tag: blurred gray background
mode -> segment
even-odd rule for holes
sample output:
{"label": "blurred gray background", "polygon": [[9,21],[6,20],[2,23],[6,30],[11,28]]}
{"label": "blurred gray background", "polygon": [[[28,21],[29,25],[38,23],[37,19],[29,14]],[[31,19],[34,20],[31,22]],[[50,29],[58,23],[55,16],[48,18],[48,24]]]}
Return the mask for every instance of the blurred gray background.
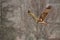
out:
{"label": "blurred gray background", "polygon": [[[0,0],[0,40],[60,40],[60,0]],[[38,22],[38,24],[34,21],[32,17],[27,14],[29,13],[27,13],[29,9],[37,16],[39,17],[39,16],[46,6],[47,5],[50,4],[52,6],[52,10],[51,11],[48,15],[45,21],[49,24],[47,26],[45,25],[39,24]]]}

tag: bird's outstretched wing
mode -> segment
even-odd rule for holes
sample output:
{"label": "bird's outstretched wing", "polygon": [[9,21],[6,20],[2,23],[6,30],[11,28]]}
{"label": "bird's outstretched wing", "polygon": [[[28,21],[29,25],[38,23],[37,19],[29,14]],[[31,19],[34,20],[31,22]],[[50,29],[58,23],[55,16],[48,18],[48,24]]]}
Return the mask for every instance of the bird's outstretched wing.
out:
{"label": "bird's outstretched wing", "polygon": [[44,21],[45,19],[51,9],[51,6],[50,5],[46,7],[44,11],[43,9],[43,11],[39,18],[35,17],[37,16],[29,10],[28,9],[28,13],[31,17],[32,16],[33,19],[38,23],[48,24],[45,22]]}
{"label": "bird's outstretched wing", "polygon": [[28,9],[28,13],[31,17],[32,15],[32,17],[37,23],[38,19],[37,16],[29,10]]}
{"label": "bird's outstretched wing", "polygon": [[41,22],[44,21],[44,20],[48,14],[51,9],[51,6],[49,6],[45,8],[45,11],[44,9],[42,13],[39,18],[39,19]]}

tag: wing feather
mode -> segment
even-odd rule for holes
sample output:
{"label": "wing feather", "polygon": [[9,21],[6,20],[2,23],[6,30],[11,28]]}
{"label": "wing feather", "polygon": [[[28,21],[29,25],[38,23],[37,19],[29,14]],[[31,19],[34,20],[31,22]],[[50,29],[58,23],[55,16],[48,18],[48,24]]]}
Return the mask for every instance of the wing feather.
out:
{"label": "wing feather", "polygon": [[42,13],[39,18],[39,20],[44,21],[44,20],[48,14],[49,10],[50,12],[51,6],[48,6]]}
{"label": "wing feather", "polygon": [[31,17],[32,16],[33,19],[37,22],[38,19],[36,15],[29,10],[28,9],[28,13]]}

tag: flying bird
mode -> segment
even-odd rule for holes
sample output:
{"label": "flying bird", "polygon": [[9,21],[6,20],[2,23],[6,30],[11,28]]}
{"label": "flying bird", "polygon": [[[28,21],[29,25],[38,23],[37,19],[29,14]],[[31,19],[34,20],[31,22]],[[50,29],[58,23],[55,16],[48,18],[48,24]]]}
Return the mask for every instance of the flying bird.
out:
{"label": "flying bird", "polygon": [[28,9],[28,13],[31,17],[32,15],[32,17],[37,23],[48,24],[44,21],[52,7],[51,6],[51,5],[48,6],[46,6],[46,7],[41,14],[39,18],[33,13],[29,10]]}

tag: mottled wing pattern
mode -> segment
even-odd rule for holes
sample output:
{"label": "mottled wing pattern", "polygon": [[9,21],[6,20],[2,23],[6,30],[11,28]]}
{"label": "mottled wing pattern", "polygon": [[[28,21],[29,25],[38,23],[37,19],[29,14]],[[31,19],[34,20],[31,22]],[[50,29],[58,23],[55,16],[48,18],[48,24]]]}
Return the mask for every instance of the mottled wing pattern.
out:
{"label": "mottled wing pattern", "polygon": [[49,7],[46,7],[44,11],[42,13],[39,18],[41,21],[45,21],[44,20],[48,14],[49,10],[50,12],[51,6],[47,6]]}

